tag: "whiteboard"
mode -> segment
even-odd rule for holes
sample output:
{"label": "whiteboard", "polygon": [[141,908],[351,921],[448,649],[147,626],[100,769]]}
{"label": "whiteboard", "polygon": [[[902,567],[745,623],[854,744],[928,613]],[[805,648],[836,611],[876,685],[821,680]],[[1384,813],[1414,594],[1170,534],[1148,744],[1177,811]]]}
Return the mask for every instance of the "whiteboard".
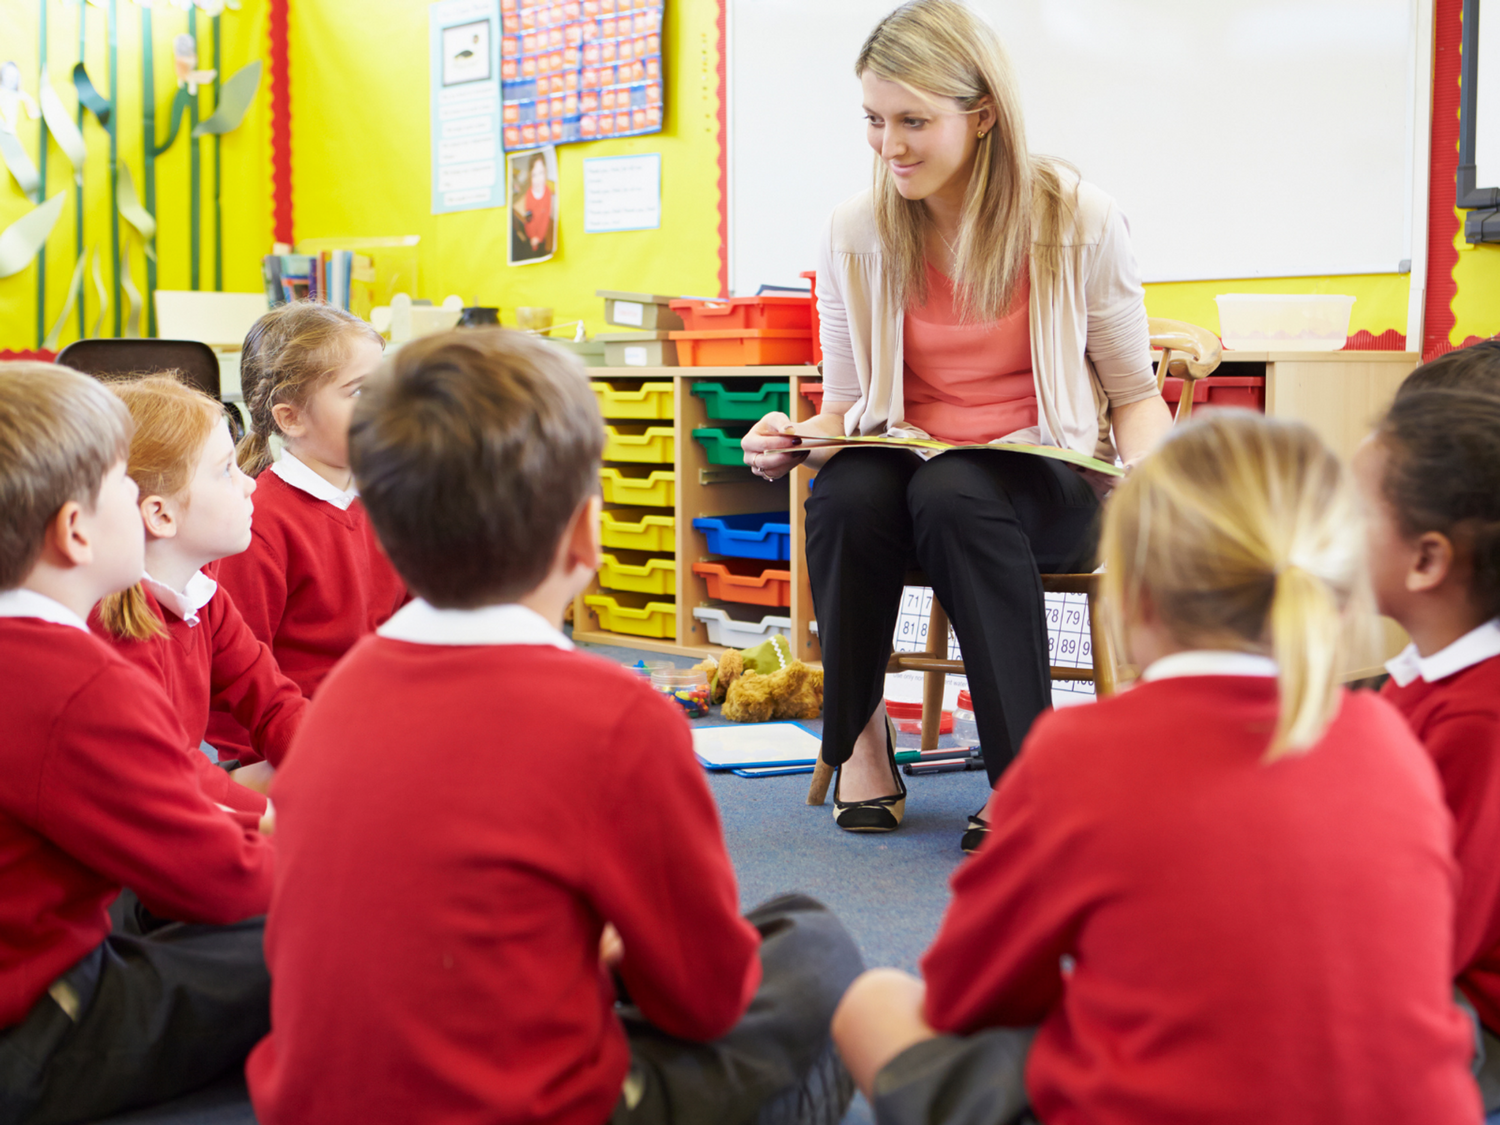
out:
{"label": "whiteboard", "polygon": [[[999,31],[1017,71],[1031,151],[1061,157],[1118,201],[1129,222],[1146,281],[1395,273],[1411,258],[1418,58],[1431,22],[1418,25],[1417,0],[971,0]],[[871,185],[873,171],[853,65],[864,39],[895,0],[727,0],[730,286],[739,295],[765,284],[800,284],[797,274],[815,266],[817,240],[836,203]]]}

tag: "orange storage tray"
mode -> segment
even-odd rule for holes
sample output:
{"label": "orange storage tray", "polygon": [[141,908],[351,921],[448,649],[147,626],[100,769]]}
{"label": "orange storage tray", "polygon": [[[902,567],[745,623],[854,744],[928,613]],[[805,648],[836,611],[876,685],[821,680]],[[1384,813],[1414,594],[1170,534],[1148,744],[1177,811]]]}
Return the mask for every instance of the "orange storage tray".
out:
{"label": "orange storage tray", "polygon": [[692,564],[692,571],[706,580],[709,598],[749,604],[777,607],[786,607],[791,605],[791,575],[789,571],[771,568],[763,569],[758,565],[747,563],[701,562]]}
{"label": "orange storage tray", "polygon": [[[1227,406],[1235,406],[1265,413],[1265,376],[1222,376],[1214,375],[1196,381],[1193,391],[1194,407],[1201,405],[1207,408]],[[1175,409],[1182,395],[1183,380],[1168,376],[1162,391],[1162,398]]]}
{"label": "orange storage tray", "polygon": [[812,363],[812,335],[807,329],[752,329],[748,330],[676,331],[670,335],[677,344],[679,366],[711,367],[716,366],[798,365]]}
{"label": "orange storage tray", "polygon": [[808,381],[799,383],[801,395],[811,402],[816,412],[821,412],[823,396],[823,383],[819,381]]}
{"label": "orange storage tray", "polygon": [[810,327],[813,339],[813,363],[821,363],[823,359],[820,336],[820,320],[817,309],[816,288],[816,270],[802,271],[800,276],[809,280],[810,284]]}
{"label": "orange storage tray", "polygon": [[688,331],[773,329],[811,332],[812,302],[808,296],[763,295],[717,300],[683,299],[670,302],[670,308],[682,317],[684,329]]}

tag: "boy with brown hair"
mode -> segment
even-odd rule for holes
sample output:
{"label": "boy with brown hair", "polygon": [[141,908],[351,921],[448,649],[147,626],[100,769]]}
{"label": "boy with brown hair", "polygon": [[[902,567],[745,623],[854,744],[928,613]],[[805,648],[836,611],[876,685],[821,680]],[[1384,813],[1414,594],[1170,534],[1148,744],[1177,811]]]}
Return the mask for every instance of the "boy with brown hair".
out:
{"label": "boy with brown hair", "polygon": [[[85,618],[101,597],[132,585],[143,572],[144,534],[126,465],[131,423],[123,404],[93,379],[66,368],[41,363],[0,363],[0,662],[6,689],[0,695],[0,776],[0,1121],[61,1123],[91,1119],[193,1090],[237,1066],[266,1024],[269,985],[260,946],[272,875],[272,851],[249,816],[240,824],[204,794],[179,724],[159,686],[89,633]],[[150,913],[173,921],[145,935],[112,934],[108,907],[127,884]]]}
{"label": "boy with brown hair", "polygon": [[604,434],[595,400],[576,362],[548,345],[506,330],[463,330],[406,345],[364,388],[349,437],[354,476],[384,549],[417,598],[355,648],[321,686],[274,786],[282,866],[267,934],[274,1032],[254,1050],[246,1072],[262,1125],[400,1120],[577,1123],[838,1122],[852,1091],[828,1040],[832,1009],[861,964],[852,940],[828,911],[802,896],[777,899],[743,919],[715,808],[680,715],[629,670],[576,652],[560,630],[565,606],[590,581],[599,557],[597,476]]}

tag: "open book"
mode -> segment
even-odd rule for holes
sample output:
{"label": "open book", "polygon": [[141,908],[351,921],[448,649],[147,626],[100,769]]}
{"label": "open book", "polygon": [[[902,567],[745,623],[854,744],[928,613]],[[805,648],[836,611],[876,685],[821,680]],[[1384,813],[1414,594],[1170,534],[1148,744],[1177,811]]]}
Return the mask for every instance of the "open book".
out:
{"label": "open book", "polygon": [[958,449],[990,449],[1031,454],[1048,457],[1111,476],[1124,476],[1124,470],[1117,465],[1068,449],[1024,443],[997,441],[992,443],[952,444],[928,438],[908,438],[884,436],[810,436],[803,434],[800,449],[863,445],[905,448],[922,451],[939,452]]}

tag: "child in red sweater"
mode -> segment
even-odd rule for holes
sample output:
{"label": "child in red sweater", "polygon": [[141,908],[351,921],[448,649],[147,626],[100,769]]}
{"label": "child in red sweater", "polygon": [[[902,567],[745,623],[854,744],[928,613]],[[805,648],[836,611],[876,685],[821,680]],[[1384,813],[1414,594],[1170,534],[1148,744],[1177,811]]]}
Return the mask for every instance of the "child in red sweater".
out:
{"label": "child in red sweater", "polygon": [[[1105,606],[1132,662],[1145,669],[1136,687],[1108,700],[1043,716],[989,802],[990,838],[953,879],[954,898],[918,980],[888,969],[865,975],[848,993],[835,1020],[836,1041],[883,1122],[956,1121],[978,1106],[1004,1122],[1027,1102],[1044,1125],[1108,1122],[1120,1125],[1363,1125],[1376,1121],[1451,1125],[1478,1120],[1480,1099],[1469,1068],[1473,1031],[1452,997],[1451,968],[1456,871],[1450,848],[1451,825],[1432,764],[1394,709],[1370,693],[1344,693],[1335,680],[1361,574],[1362,539],[1355,496],[1336,458],[1307,427],[1224,410],[1175,432],[1125,480],[1108,503],[1103,538]],[[1028,1033],[1008,1029],[1040,1024],[1018,1084]]]}
{"label": "child in red sweater", "polygon": [[[256,638],[269,647],[282,671],[310,698],[330,669],[353,644],[391,616],[407,597],[404,585],[379,547],[353,484],[348,455],[349,419],[362,383],[380,363],[383,341],[368,324],[335,306],[299,301],[262,316],[247,336],[242,353],[241,380],[252,428],[239,447],[239,464],[258,483],[250,548],[220,562],[216,575]],[[217,712],[207,740],[225,756],[252,762],[259,758],[243,725],[227,712]],[[282,456],[273,463],[269,440],[274,435],[282,439]]]}
{"label": "child in red sweater", "polygon": [[[0,364],[0,632],[0,731],[0,1065],[0,1120],[10,1123],[86,1121],[189,1091],[236,1067],[267,1025],[269,984],[260,943],[272,882],[272,851],[249,816],[238,823],[203,793],[171,706],[156,683],[89,633],[84,620],[99,598],[131,585],[143,571],[143,539],[135,485],[125,473],[131,421],[123,405],[97,382],[69,369],[37,363]],[[112,934],[107,908],[127,884],[153,914],[178,920],[143,936]]]}
{"label": "child in red sweater", "polygon": [[584,374],[568,356],[516,332],[466,330],[409,343],[366,387],[355,415],[350,451],[361,493],[390,558],[419,597],[358,645],[325,681],[274,784],[281,865],[266,940],[273,977],[273,1032],[255,1050],[246,1070],[261,1125],[390,1121],[653,1125],[765,1120],[837,1122],[852,1091],[828,1039],[833,1004],[859,969],[858,950],[831,914],[806,898],[786,896],[742,917],[715,809],[681,716],[627,669],[575,651],[560,629],[565,606],[590,581],[599,557],[597,473],[604,432]]}
{"label": "child in red sweater", "polygon": [[270,769],[279,763],[307,704],[301,690],[280,672],[268,648],[251,634],[233,602],[202,569],[249,546],[254,482],[237,467],[234,446],[221,405],[170,375],[152,375],[110,385],[128,408],[135,424],[127,471],[140,490],[140,507],[146,531],[146,577],[127,590],[104,598],[90,620],[95,633],[160,682],[174,705],[195,756],[208,728],[211,706],[228,712],[250,732],[252,747],[266,761],[226,774],[210,767],[210,772],[239,781],[226,803],[265,810],[264,795],[242,787],[248,783],[264,792]]}
{"label": "child in red sweater", "polygon": [[[1500,1104],[1500,969],[1500,396],[1466,391],[1420,389],[1426,378],[1419,368],[1415,391],[1402,390],[1391,410],[1355,456],[1354,469],[1366,498],[1373,583],[1380,610],[1406,628],[1412,642],[1387,665],[1391,676],[1380,693],[1404,714],[1436,763],[1456,825],[1455,850],[1462,876],[1458,901],[1455,964],[1457,986],[1476,1011],[1484,1029],[1485,1065],[1479,1073],[1488,1111]],[[1500,353],[1490,352],[1491,380],[1500,372]]]}

